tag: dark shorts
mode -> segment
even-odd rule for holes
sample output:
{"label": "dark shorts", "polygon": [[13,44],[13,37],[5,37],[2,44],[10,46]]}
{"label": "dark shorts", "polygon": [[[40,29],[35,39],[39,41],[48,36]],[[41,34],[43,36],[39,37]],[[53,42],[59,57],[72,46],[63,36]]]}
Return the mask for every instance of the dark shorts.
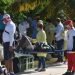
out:
{"label": "dark shorts", "polygon": [[3,43],[4,53],[4,60],[8,60],[12,58],[13,56],[13,52],[9,51],[9,42],[5,42],[7,43]]}

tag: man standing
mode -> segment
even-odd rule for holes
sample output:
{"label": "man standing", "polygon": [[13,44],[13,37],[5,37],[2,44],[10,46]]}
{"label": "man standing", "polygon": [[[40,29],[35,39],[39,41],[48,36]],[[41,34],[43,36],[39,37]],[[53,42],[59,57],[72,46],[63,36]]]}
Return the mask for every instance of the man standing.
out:
{"label": "man standing", "polygon": [[67,72],[62,75],[75,75],[75,29],[73,25],[74,22],[72,20],[68,20],[63,24],[65,24],[68,30],[67,37],[68,38],[67,41],[67,50],[69,50],[67,53],[68,65],[67,64],[68,69],[67,67]]}
{"label": "man standing", "polygon": [[[56,24],[57,26],[56,27],[55,36],[57,48],[57,50],[62,50],[64,42],[63,38],[64,39],[63,37],[64,29],[63,23],[62,25],[61,20],[62,19],[58,18],[56,20]],[[63,60],[63,53],[61,52],[58,53],[58,58],[57,62],[62,62]]]}
{"label": "man standing", "polygon": [[12,59],[13,55],[13,46],[14,38],[14,34],[16,30],[16,26],[15,25],[11,19],[11,18],[9,14],[5,14],[3,17],[3,22],[6,26],[5,25],[5,30],[4,30],[2,38],[3,40],[4,54],[5,65],[7,69],[8,73],[10,73],[10,75],[14,75],[13,70],[13,63]]}

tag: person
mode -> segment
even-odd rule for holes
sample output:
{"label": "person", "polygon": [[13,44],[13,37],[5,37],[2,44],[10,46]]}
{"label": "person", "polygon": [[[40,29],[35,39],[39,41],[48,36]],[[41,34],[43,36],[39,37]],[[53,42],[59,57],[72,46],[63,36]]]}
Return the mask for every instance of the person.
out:
{"label": "person", "polygon": [[65,59],[64,62],[65,64],[67,60],[67,53],[66,55],[67,49],[67,44],[68,36],[67,38],[68,30],[66,26],[67,25],[64,25],[64,47],[63,47]]}
{"label": "person", "polygon": [[[42,20],[38,20],[38,32],[36,38],[37,42],[39,43],[43,43],[47,44],[47,40],[46,42],[47,36],[46,38],[46,33],[43,28],[43,21]],[[40,72],[41,71],[45,71],[46,69],[45,70],[46,65],[45,67],[46,63],[45,65],[45,60],[47,53],[39,52],[38,54],[37,52],[38,60],[38,68],[35,70]]]}
{"label": "person", "polygon": [[[56,26],[57,24],[55,31],[55,35],[56,45],[57,49],[56,47],[57,50],[62,50],[63,48],[64,41],[63,37],[64,27],[62,23],[60,18],[57,18],[56,21]],[[62,62],[63,60],[63,53],[61,52],[59,52],[57,58],[58,56],[57,62]]]}
{"label": "person", "polygon": [[74,48],[75,40],[75,29],[73,25],[73,21],[71,20],[67,20],[65,23],[66,26],[68,30],[67,38],[68,36],[67,43],[67,50],[69,50],[67,53],[68,66],[67,64],[68,67],[67,72],[66,72],[62,75],[74,75],[75,71],[75,60],[74,62],[75,58],[75,51],[74,53],[75,47]]}
{"label": "person", "polygon": [[37,28],[37,23],[40,17],[41,16],[38,15],[34,16],[31,24],[32,30],[32,39],[36,39],[37,31],[38,33]]}
{"label": "person", "polygon": [[2,36],[3,42],[4,56],[5,65],[9,74],[7,74],[7,75],[11,74],[9,75],[14,75],[13,68],[13,60],[12,59],[14,54],[13,47],[14,38],[14,34],[16,30],[16,27],[14,23],[11,19],[10,15],[8,14],[4,14],[3,18],[3,22],[6,26],[5,25],[5,29]]}
{"label": "person", "polygon": [[0,13],[0,42],[2,45],[2,34],[5,28],[5,26],[2,21],[3,15],[5,13],[1,12]]}
{"label": "person", "polygon": [[19,30],[20,34],[25,36],[26,34],[27,36],[27,30],[29,27],[29,23],[27,21],[27,17],[26,19],[25,17],[23,22],[19,24]]}
{"label": "person", "polygon": [[45,25],[45,29],[47,36],[47,42],[48,44],[52,44],[53,40],[54,40],[54,36],[55,26],[53,24],[51,19],[47,19],[46,22],[47,20],[47,24]]}

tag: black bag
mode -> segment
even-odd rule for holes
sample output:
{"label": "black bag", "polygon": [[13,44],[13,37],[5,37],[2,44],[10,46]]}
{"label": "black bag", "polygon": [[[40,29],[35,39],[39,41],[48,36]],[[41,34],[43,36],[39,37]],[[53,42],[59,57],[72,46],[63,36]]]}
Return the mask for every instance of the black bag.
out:
{"label": "black bag", "polygon": [[52,51],[52,49],[48,44],[42,43],[36,43],[34,50],[38,52],[48,52]]}

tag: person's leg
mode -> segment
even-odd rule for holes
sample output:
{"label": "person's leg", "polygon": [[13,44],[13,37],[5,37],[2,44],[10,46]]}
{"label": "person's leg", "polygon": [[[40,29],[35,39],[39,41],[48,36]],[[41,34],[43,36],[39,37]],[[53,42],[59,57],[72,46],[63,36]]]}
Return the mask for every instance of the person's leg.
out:
{"label": "person's leg", "polygon": [[36,71],[39,71],[41,67],[41,63],[42,65],[41,61],[41,57],[38,57],[38,68],[34,70]]}
{"label": "person's leg", "polygon": [[3,43],[4,53],[4,59],[5,65],[6,67],[8,72],[10,72],[10,70],[9,65],[10,67],[8,59],[9,54],[8,49],[9,51],[9,43]]}
{"label": "person's leg", "polygon": [[5,67],[6,67],[8,72],[10,72],[10,67],[9,69],[10,64],[9,66],[9,61],[7,60],[5,60]]}
{"label": "person's leg", "polygon": [[45,57],[42,57],[41,60],[42,64],[42,68],[45,69],[46,64],[45,61]]}
{"label": "person's leg", "polygon": [[66,72],[62,75],[74,75],[72,74],[73,64],[73,54],[71,53],[67,53],[68,64],[67,65],[68,67],[67,72]]}
{"label": "person's leg", "polygon": [[9,65],[10,71],[11,72],[13,72],[13,63],[12,59],[9,59],[9,63],[10,67]]}
{"label": "person's leg", "polygon": [[39,57],[38,64],[38,68],[41,68],[41,57]]}
{"label": "person's leg", "polygon": [[75,53],[71,54],[73,55],[72,59],[73,58],[72,60],[73,64],[72,68],[72,72],[75,73]]}
{"label": "person's leg", "polygon": [[68,63],[68,71],[72,71],[73,61],[73,54],[71,53],[67,53]]}
{"label": "person's leg", "polygon": [[58,57],[57,55],[58,59],[57,61],[63,61],[63,57],[64,55],[63,50],[62,52],[63,46],[64,40],[63,39],[58,41],[57,42],[57,50],[60,50],[61,52],[58,52]]}
{"label": "person's leg", "polygon": [[38,71],[45,71],[45,65],[46,67],[45,61],[45,57],[41,57],[41,62],[42,68]]}
{"label": "person's leg", "polygon": [[5,65],[7,69],[8,72],[13,72],[13,64],[12,57],[13,53],[9,51],[9,42],[3,44],[4,48],[4,55]]}
{"label": "person's leg", "polygon": [[13,72],[13,64],[12,59],[8,59],[10,60],[5,60],[5,65],[7,69],[8,72]]}

